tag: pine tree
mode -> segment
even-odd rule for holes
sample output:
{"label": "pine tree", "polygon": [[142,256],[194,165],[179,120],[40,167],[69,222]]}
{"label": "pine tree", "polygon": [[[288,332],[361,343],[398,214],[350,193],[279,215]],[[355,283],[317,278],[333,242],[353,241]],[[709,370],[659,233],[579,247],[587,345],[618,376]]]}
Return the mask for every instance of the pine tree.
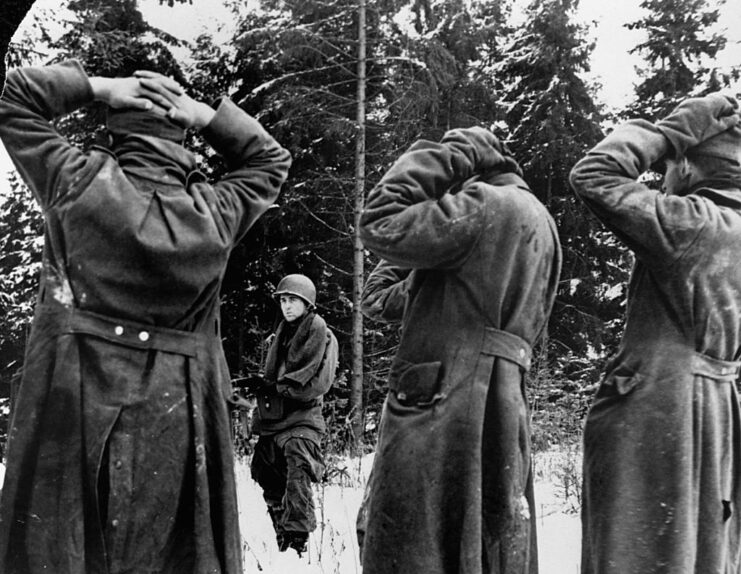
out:
{"label": "pine tree", "polygon": [[[362,408],[352,408],[349,384],[353,351],[353,241],[356,174],[358,25],[356,0],[341,0],[330,6],[323,2],[264,2],[260,11],[236,13],[239,20],[234,40],[226,46],[216,46],[204,38],[198,47],[193,78],[195,90],[209,93],[214,83],[258,119],[293,155],[292,173],[274,209],[260,220],[233,254],[222,293],[227,357],[236,375],[262,368],[261,351],[264,339],[275,327],[279,312],[270,295],[282,275],[294,272],[305,273],[318,287],[317,307],[339,338],[341,377],[326,400],[331,429],[342,436],[338,441],[349,445],[354,440],[344,420],[353,412],[361,414]],[[368,97],[379,90],[375,62],[368,60]],[[368,25],[370,43],[378,22],[372,14]]]}
{"label": "pine tree", "polygon": [[[334,2],[262,2],[263,12],[241,12],[236,38],[226,46],[214,46],[204,39],[199,48],[193,86],[206,93],[214,83],[258,117],[295,158],[290,178],[274,211],[266,215],[252,232],[264,250],[236,253],[224,287],[226,316],[250,306],[243,319],[223,324],[236,330],[225,334],[232,367],[240,371],[257,365],[261,338],[273,327],[275,313],[268,293],[283,272],[303,271],[318,283],[320,311],[339,335],[342,367],[349,369],[353,282],[350,269],[354,220],[357,81],[357,0],[338,0]],[[484,68],[496,53],[498,30],[502,19],[500,2],[454,3],[422,0],[411,4],[410,25],[398,22],[399,1],[367,1],[366,119],[367,190],[398,155],[419,137],[437,138],[450,127],[490,124],[496,116],[491,77]],[[389,363],[397,336],[396,329],[365,322],[364,401],[370,429],[380,407]],[[328,406],[340,420],[352,412],[346,380],[356,374],[349,370],[329,396]],[[375,258],[366,253],[366,268],[372,268]],[[254,285],[253,277],[262,277],[264,286]],[[251,316],[256,330],[243,322]],[[236,341],[243,341],[239,349],[232,347]],[[250,234],[243,244],[251,245]]]}
{"label": "pine tree", "polygon": [[0,194],[0,315],[3,319],[0,323],[0,397],[10,397],[11,382],[21,368],[25,347],[27,330],[32,317],[41,265],[42,239],[42,216],[28,189],[20,180],[16,173],[10,177],[8,188]]}
{"label": "pine tree", "polygon": [[506,111],[505,119],[509,129],[508,143],[528,177],[528,181],[540,198],[549,206],[554,197],[570,196],[568,176],[571,167],[587,149],[601,138],[600,122],[602,118],[581,75],[589,70],[589,56],[593,46],[585,41],[583,27],[574,21],[577,0],[534,0],[527,8],[525,25],[515,32],[504,59],[496,71],[510,84],[505,88],[502,104]]}
{"label": "pine tree", "polygon": [[586,28],[575,21],[577,0],[533,0],[527,8],[523,25],[513,32],[504,60],[495,69],[504,84],[501,103],[509,130],[508,144],[523,169],[525,180],[549,209],[557,223],[563,251],[563,264],[560,287],[550,322],[547,366],[556,376],[583,385],[592,382],[596,374],[594,355],[604,355],[615,345],[620,328],[622,293],[620,286],[627,276],[624,250],[606,233],[571,193],[568,179],[571,168],[603,136],[600,124],[603,118],[582,75],[589,70],[589,57],[593,46],[586,39]]}
{"label": "pine tree", "polygon": [[[664,115],[682,100],[691,95],[701,95],[714,91],[727,84],[732,78],[737,79],[739,67],[724,72],[712,66],[713,58],[726,46],[726,39],[721,33],[711,31],[720,18],[718,8],[711,8],[708,0],[644,0],[640,6],[649,12],[646,16],[626,25],[630,30],[644,30],[648,38],[630,51],[642,55],[648,66],[639,72],[641,81],[636,87],[636,100],[622,113],[626,117],[638,117],[654,120]],[[723,4],[721,0],[716,5]]]}

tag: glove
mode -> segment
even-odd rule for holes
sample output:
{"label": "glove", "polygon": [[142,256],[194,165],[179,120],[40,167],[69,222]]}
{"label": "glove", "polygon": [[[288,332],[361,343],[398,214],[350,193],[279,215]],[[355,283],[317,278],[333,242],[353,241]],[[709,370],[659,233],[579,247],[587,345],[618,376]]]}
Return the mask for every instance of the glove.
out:
{"label": "glove", "polygon": [[670,141],[675,152],[675,157],[684,156],[687,150],[739,124],[741,120],[738,112],[739,104],[735,98],[718,93],[714,93],[704,97],[688,99],[679,104],[668,116],[655,124],[656,128]]}

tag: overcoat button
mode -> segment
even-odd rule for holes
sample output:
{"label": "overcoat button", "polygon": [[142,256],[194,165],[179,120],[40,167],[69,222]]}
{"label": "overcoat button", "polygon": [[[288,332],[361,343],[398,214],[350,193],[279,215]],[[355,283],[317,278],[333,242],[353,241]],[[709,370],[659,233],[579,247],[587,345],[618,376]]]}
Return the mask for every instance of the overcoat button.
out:
{"label": "overcoat button", "polygon": [[520,356],[520,357],[524,358],[526,354],[526,350],[521,348],[519,352]]}
{"label": "overcoat button", "polygon": [[119,325],[115,327],[114,332],[117,336],[123,335],[124,331],[124,328],[121,326]]}
{"label": "overcoat button", "polygon": [[140,340],[140,341],[145,342],[150,339],[150,334],[146,331],[141,331],[138,336]]}

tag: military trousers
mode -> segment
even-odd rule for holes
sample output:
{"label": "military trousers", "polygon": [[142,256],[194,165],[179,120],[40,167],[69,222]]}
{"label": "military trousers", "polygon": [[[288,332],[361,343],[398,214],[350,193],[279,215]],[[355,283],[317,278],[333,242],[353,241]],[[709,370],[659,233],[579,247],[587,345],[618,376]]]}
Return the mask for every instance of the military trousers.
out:
{"label": "military trousers", "polygon": [[316,529],[315,507],[310,483],[320,481],[324,470],[324,463],[319,444],[312,439],[294,436],[291,432],[260,437],[255,447],[251,465],[252,478],[260,485],[277,534],[280,535],[284,532],[311,532]]}

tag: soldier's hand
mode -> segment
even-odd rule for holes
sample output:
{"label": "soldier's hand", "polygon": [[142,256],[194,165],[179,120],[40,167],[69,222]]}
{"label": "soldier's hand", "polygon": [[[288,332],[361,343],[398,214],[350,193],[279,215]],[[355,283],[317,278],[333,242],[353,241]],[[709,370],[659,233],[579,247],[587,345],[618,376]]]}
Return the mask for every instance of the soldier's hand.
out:
{"label": "soldier's hand", "polygon": [[159,80],[148,85],[136,77],[118,78],[91,77],[90,82],[95,99],[104,102],[112,108],[124,108],[145,110],[165,116],[172,107],[173,101],[183,93],[180,87],[173,79],[162,76]]}
{"label": "soldier's hand", "polygon": [[471,161],[470,171],[456,174],[456,178],[460,183],[472,177],[490,173],[512,172],[517,173],[520,169],[515,160],[511,157],[511,153],[495,134],[484,128],[475,126],[468,128],[458,128],[447,131],[439,142],[451,149],[459,152],[465,156],[469,156]]}
{"label": "soldier's hand", "polygon": [[656,126],[671,143],[677,156],[682,156],[689,149],[737,125],[741,122],[738,102],[735,98],[718,93],[714,93],[700,98],[689,98],[681,103],[665,118],[657,122]]}
{"label": "soldier's hand", "polygon": [[172,91],[167,80],[174,81],[155,72],[142,70],[135,72],[134,76],[141,82],[142,86],[157,94],[167,101],[167,117],[184,128],[192,128],[201,129],[209,123],[215,114],[215,110],[206,104],[195,100],[181,90],[177,95]]}

